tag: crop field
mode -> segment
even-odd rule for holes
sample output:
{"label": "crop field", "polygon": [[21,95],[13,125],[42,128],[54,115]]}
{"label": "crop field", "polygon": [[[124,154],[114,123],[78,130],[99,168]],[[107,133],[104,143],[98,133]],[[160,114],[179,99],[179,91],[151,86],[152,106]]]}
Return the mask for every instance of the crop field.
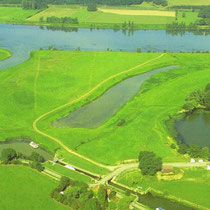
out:
{"label": "crop field", "polygon": [[9,50],[0,49],[0,61],[3,60],[4,60],[10,57],[11,56],[11,52],[7,51]]}
{"label": "crop field", "polygon": [[126,9],[128,10],[116,9],[99,9],[99,11],[101,11],[105,13],[111,13],[121,15],[126,15],[143,16],[160,16],[175,17],[175,12],[173,11],[165,11],[149,10],[132,10]]}
{"label": "crop field", "polygon": [[18,7],[0,7],[0,22],[9,22],[24,21],[29,17],[37,13],[39,11],[37,10],[23,10],[22,8]]}
{"label": "crop field", "polygon": [[[95,12],[88,12],[86,8],[86,7],[67,7],[55,6],[51,6],[51,7],[29,18],[28,21],[39,21],[40,17],[42,17],[45,19],[50,16],[64,17],[66,16],[77,17],[80,24],[81,23],[114,23],[112,24],[122,23],[130,21],[132,21],[136,24],[164,24],[169,23],[174,21],[175,17],[175,13],[172,11],[166,12],[168,11],[151,11],[147,13],[146,11],[134,10],[121,10],[116,10],[106,9],[102,8]],[[115,11],[114,13],[112,12]],[[132,12],[133,14],[130,13]]]}
{"label": "crop field", "polygon": [[143,177],[140,172],[139,170],[131,171],[120,175],[117,179],[118,182],[124,184],[128,185],[135,188],[140,186],[141,187],[145,190],[150,187],[154,189],[159,190],[165,193],[175,196],[179,198],[184,199],[197,204],[200,205],[207,207],[205,208],[210,208],[209,200],[210,194],[209,188],[210,186],[210,176],[209,172],[201,168],[194,168],[190,169],[184,169],[184,175],[180,180],[164,181],[165,180],[158,181],[156,177]]}
{"label": "crop field", "polygon": [[210,5],[210,0],[168,0],[168,6],[184,5]]}
{"label": "crop field", "polygon": [[0,194],[0,198],[2,198],[0,204],[0,209],[15,210],[19,210],[38,209],[42,210],[43,209],[57,209],[55,210],[70,209],[56,202],[50,197],[50,192],[57,186],[57,182],[29,168],[21,166],[0,166],[0,172],[1,170],[0,177],[1,181],[0,185],[1,189]]}

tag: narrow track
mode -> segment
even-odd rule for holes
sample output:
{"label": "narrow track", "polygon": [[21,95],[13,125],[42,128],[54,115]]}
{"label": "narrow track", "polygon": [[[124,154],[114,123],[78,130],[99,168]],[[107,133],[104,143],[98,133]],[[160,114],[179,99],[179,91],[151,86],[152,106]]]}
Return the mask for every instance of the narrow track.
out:
{"label": "narrow track", "polygon": [[53,109],[43,114],[36,119],[35,119],[33,123],[33,127],[34,131],[41,135],[46,137],[52,140],[57,143],[64,149],[68,152],[76,156],[93,164],[100,167],[105,168],[109,170],[115,170],[113,169],[120,167],[118,166],[108,166],[97,162],[72,150],[69,148],[61,141],[59,139],[49,135],[50,134],[45,133],[38,128],[37,125],[39,121],[52,113],[62,109],[75,103],[85,98],[90,95],[96,90],[100,87],[105,83],[118,76],[128,73],[137,69],[147,64],[159,59],[165,55],[165,53],[162,54],[156,57],[138,65],[122,72],[115,74],[109,77],[98,84],[87,92],[81,96],[77,98],[72,100],[67,103]]}

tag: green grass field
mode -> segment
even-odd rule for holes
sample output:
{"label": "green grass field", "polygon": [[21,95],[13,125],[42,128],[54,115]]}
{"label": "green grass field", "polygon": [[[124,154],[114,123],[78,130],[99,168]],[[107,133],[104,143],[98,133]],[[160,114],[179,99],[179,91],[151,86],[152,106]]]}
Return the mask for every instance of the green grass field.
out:
{"label": "green grass field", "polygon": [[199,205],[204,206],[207,208],[210,208],[209,200],[210,194],[209,188],[210,186],[210,175],[209,171],[203,169],[196,168],[198,169],[195,168],[191,169],[184,169],[184,175],[180,180],[164,181],[165,180],[158,181],[156,177],[143,177],[140,172],[139,170],[132,171],[122,174],[118,177],[116,181],[118,182],[135,188],[140,186],[141,187],[145,190],[150,187],[154,189],[159,190],[163,192],[177,197],[194,203]]}
{"label": "green grass field", "polygon": [[[127,159],[136,159],[140,150],[151,150],[168,162],[182,161],[185,159],[169,147],[171,143],[168,137],[164,121],[168,119],[168,114],[173,114],[180,110],[187,94],[196,88],[203,88],[209,81],[209,71],[210,69],[209,54],[167,54],[160,59],[155,61],[128,74],[125,74],[104,84],[101,88],[97,89],[89,98],[58,112],[53,113],[38,123],[38,127],[43,131],[57,138],[67,146],[72,149],[81,154],[99,162],[110,165],[119,163]],[[2,99],[0,103],[1,112],[0,117],[0,124],[1,130],[0,139],[2,140],[7,137],[22,136],[31,136],[38,142],[45,145],[52,151],[56,148],[62,147],[46,137],[43,137],[33,131],[32,124],[35,119],[44,113],[64,104],[82,95],[102,81],[112,75],[121,72],[160,55],[156,53],[101,52],[56,51],[41,51],[39,52],[34,52],[32,58],[22,64],[7,70],[0,72],[1,95]],[[106,88],[126,77],[130,75],[140,73],[163,66],[173,65],[171,64],[177,64],[181,67],[173,71],[159,74],[155,76],[146,82],[143,88],[142,93],[137,95],[132,101],[127,103],[119,112],[102,126],[96,129],[70,128],[51,128],[50,123],[64,114],[77,107],[87,102],[87,100],[92,100],[104,92]],[[61,149],[57,153],[62,159],[96,173],[107,173],[107,171],[75,156]],[[124,119],[127,122],[122,127],[116,126],[120,119]],[[182,92],[178,91],[182,86]]]}
{"label": "green grass field", "polygon": [[4,49],[0,49],[0,61],[3,60],[4,60],[10,57],[11,56],[11,52],[7,50]]}
{"label": "green grass field", "polygon": [[56,202],[50,197],[50,192],[59,184],[51,179],[27,167],[19,166],[0,166],[0,180],[1,178],[0,186],[1,190],[0,191],[0,196],[1,200],[0,205],[0,209],[9,210],[27,210],[32,209],[36,210],[51,209],[61,210],[62,209],[70,209]]}
{"label": "green grass field", "polygon": [[0,7],[0,21],[1,23],[8,22],[14,23],[24,21],[29,17],[37,13],[39,11],[35,10],[23,10],[22,8],[18,7]]}

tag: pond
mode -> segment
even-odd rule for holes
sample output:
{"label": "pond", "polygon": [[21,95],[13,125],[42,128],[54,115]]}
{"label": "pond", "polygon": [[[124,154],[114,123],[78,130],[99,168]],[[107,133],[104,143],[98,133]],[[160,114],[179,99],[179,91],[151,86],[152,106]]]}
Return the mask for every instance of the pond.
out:
{"label": "pond", "polygon": [[11,148],[15,150],[17,151],[15,152],[19,152],[25,155],[26,156],[31,156],[29,155],[33,152],[36,152],[43,156],[45,160],[51,160],[53,159],[53,155],[47,152],[39,147],[40,148],[35,149],[30,146],[28,141],[21,141],[15,140],[11,140],[9,141],[4,141],[0,142],[0,153],[1,155],[1,151],[6,148]]}
{"label": "pond", "polygon": [[134,97],[139,91],[142,85],[149,77],[158,73],[171,70],[176,68],[179,66],[171,66],[167,67],[161,68],[151,71],[135,76],[126,79],[107,90],[104,94],[95,100],[88,104],[80,108],[73,111],[68,115],[64,117],[59,119],[52,124],[53,127],[71,127],[73,128],[78,127],[93,128],[97,128],[114,115],[123,105]]}
{"label": "pond", "polygon": [[206,33],[205,34],[201,33],[196,34],[191,32],[187,32],[184,34],[178,34],[176,35],[167,33],[165,30],[138,30],[131,33],[125,33],[121,30],[115,31],[111,29],[97,30],[84,29],[70,30],[65,30],[62,28],[54,28],[22,25],[0,24],[0,48],[5,48],[9,50],[13,53],[12,57],[4,61],[0,61],[0,70],[14,66],[21,63],[29,58],[30,51],[37,50],[41,47],[46,49],[51,45],[56,46],[56,48],[66,50],[73,50],[79,47],[83,50],[92,50],[103,51],[109,48],[115,51],[123,50],[126,51],[135,51],[139,46],[144,51],[163,51],[164,49],[175,52],[184,51],[204,51],[210,49],[210,34]]}
{"label": "pond", "polygon": [[210,112],[199,110],[187,115],[181,119],[176,121],[176,123],[175,128],[179,136],[187,145],[196,144],[202,147],[206,146],[210,147]]}

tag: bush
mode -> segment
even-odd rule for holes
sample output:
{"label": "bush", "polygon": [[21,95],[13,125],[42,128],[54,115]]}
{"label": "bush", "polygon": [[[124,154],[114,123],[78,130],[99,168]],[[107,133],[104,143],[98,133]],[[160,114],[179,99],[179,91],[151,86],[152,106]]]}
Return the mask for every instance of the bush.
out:
{"label": "bush", "polygon": [[150,175],[154,176],[156,173],[156,172],[161,170],[162,168],[162,160],[161,158],[156,156],[155,153],[147,151],[141,151],[139,155],[139,167],[143,175]]}
{"label": "bush", "polygon": [[39,162],[34,161],[30,163],[31,168],[36,169],[40,172],[44,170],[45,169],[43,165],[42,167],[42,164]]}
{"label": "bush", "polygon": [[40,163],[45,161],[44,157],[37,153],[36,152],[32,152],[29,158],[30,158],[30,160],[38,162],[40,162]]}
{"label": "bush", "polygon": [[7,149],[3,149],[1,153],[1,157],[2,161],[5,161],[3,162],[7,163],[17,157],[17,154],[15,150],[11,148],[5,148]]}
{"label": "bush", "polygon": [[92,12],[97,11],[97,5],[95,4],[88,4],[87,9],[88,11]]}

